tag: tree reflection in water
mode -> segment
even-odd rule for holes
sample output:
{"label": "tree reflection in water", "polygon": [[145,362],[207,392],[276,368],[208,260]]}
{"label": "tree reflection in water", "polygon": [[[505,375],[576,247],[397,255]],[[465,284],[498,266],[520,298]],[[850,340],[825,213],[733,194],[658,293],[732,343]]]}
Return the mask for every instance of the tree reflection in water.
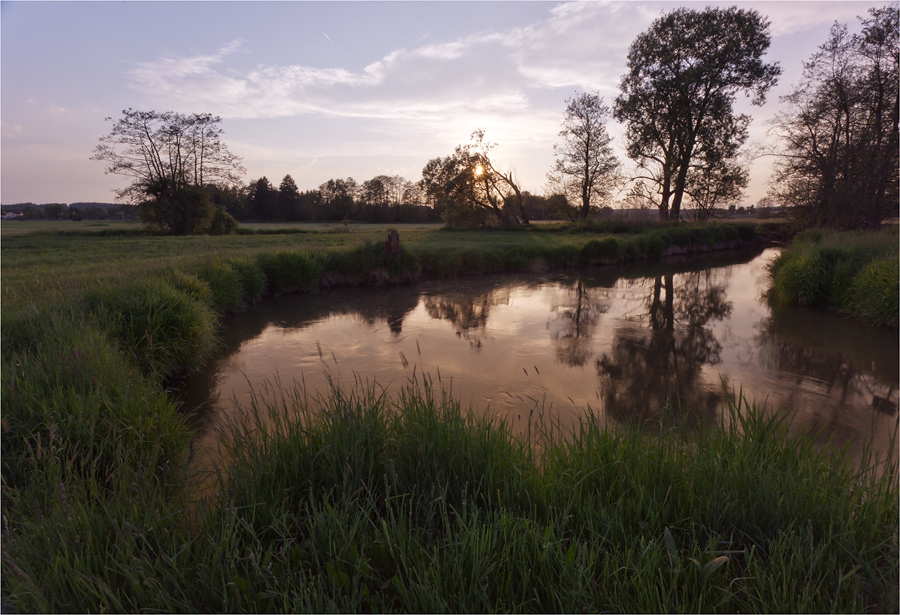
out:
{"label": "tree reflection in water", "polygon": [[483,346],[482,338],[485,333],[491,307],[501,305],[509,305],[510,293],[508,288],[475,295],[458,294],[430,294],[422,297],[422,303],[428,315],[436,320],[445,320],[450,322],[454,328],[457,336],[467,340],[474,349],[478,350]]}
{"label": "tree reflection in water", "polygon": [[558,315],[551,328],[551,338],[555,344],[557,360],[564,365],[571,367],[579,367],[585,365],[592,355],[592,339],[601,315],[608,312],[609,304],[600,304],[596,289],[586,288],[583,280],[579,278],[572,287],[561,286],[564,295],[562,300],[551,306],[551,312]]}
{"label": "tree reflection in water", "polygon": [[648,326],[627,324],[616,331],[610,354],[605,353],[596,363],[605,409],[609,416],[624,424],[660,423],[665,412],[677,417],[689,426],[714,420],[723,397],[722,391],[702,386],[700,377],[704,365],[715,365],[721,362],[722,347],[709,326],[712,322],[728,318],[733,306],[726,298],[726,280],[717,280],[712,269],[673,275],[655,276],[652,287],[652,293],[645,304],[647,311],[640,320],[646,319]]}
{"label": "tree reflection in water", "polygon": [[[832,314],[776,304],[771,304],[771,317],[758,323],[758,333],[755,340],[760,350],[759,363],[768,371],[792,378],[795,392],[785,403],[795,408],[808,410],[806,416],[809,428],[815,432],[829,424],[841,424],[846,422],[840,415],[848,413],[848,409],[859,405],[859,398],[878,412],[893,415],[897,413],[898,401],[896,378],[900,365],[895,346],[887,346],[878,337],[892,334],[888,330],[876,328],[852,321],[841,322],[842,327],[834,327]],[[834,403],[812,405],[799,399],[806,382],[822,388]]]}

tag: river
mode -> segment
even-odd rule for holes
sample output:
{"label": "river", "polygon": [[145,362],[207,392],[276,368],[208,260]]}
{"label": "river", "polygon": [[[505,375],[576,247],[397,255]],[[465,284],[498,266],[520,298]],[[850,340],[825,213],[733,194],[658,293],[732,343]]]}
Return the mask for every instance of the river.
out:
{"label": "river", "polygon": [[221,357],[182,385],[178,393],[186,409],[197,413],[198,448],[209,463],[216,459],[216,426],[250,398],[250,389],[301,381],[311,394],[327,390],[329,378],[350,387],[357,381],[391,389],[415,379],[448,389],[467,406],[506,419],[515,431],[522,432],[536,413],[570,430],[589,409],[601,420],[651,426],[673,419],[688,428],[719,418],[726,391],[738,393],[772,410],[792,414],[791,429],[810,429],[820,441],[849,446],[857,456],[867,438],[879,452],[887,450],[890,434],[897,430],[899,347],[897,332],[869,326],[832,313],[789,306],[770,306],[764,295],[769,285],[767,266],[779,252],[773,249],[701,260],[426,281],[393,288],[348,288],[269,299],[223,322]]}

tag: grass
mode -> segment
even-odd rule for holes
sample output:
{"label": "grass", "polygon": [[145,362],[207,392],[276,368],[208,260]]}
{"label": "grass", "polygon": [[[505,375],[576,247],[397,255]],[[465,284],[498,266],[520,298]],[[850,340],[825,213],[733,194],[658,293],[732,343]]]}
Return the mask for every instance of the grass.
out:
{"label": "grass", "polygon": [[897,328],[900,311],[900,276],[898,272],[898,227],[890,227],[877,233],[808,231],[797,236],[792,243],[773,263],[771,269],[773,284],[771,295],[777,301],[812,307],[827,307],[848,313],[855,317],[879,325]]}
{"label": "grass", "polygon": [[[233,464],[221,473],[219,492],[194,508],[126,471],[103,492],[81,497],[75,489],[42,482],[7,499],[4,514],[19,518],[5,538],[3,585],[19,611],[313,612],[681,612],[828,612],[897,611],[897,468],[869,457],[859,469],[844,454],[813,449],[808,438],[788,435],[785,420],[735,400],[721,422],[688,442],[677,428],[650,434],[633,429],[608,429],[598,417],[589,417],[573,435],[536,434],[542,453],[512,436],[504,424],[477,417],[444,393],[413,383],[393,398],[373,389],[340,390],[310,397],[302,389],[273,387],[243,408],[226,432]],[[43,490],[37,515],[29,496]],[[139,497],[151,507],[128,505]]]}
{"label": "grass", "polygon": [[540,459],[502,425],[479,422],[448,398],[414,387],[391,399],[372,391],[335,391],[310,404],[299,390],[281,390],[275,399],[257,399],[233,428],[234,467],[223,469],[218,499],[194,503],[189,423],[164,392],[168,381],[200,366],[215,349],[217,317],[274,293],[317,290],[328,284],[399,283],[423,275],[448,276],[625,259],[653,258],[674,247],[720,245],[755,233],[742,226],[651,228],[616,235],[592,228],[467,232],[401,227],[403,256],[387,258],[380,248],[385,229],[356,228],[215,237],[153,237],[126,227],[112,235],[43,233],[8,236],[4,225],[2,247],[2,514],[2,595],[17,611],[500,610],[896,610],[896,468],[860,472],[787,436],[759,410],[736,409],[721,434],[688,446],[672,434],[612,433],[593,421],[571,439],[544,437]]}

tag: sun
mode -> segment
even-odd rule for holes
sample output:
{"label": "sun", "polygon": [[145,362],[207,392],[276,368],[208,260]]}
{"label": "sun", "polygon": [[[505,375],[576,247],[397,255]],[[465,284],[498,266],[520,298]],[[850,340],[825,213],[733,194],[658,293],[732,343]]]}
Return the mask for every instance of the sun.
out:
{"label": "sun", "polygon": [[477,165],[474,171],[475,175],[478,176],[482,175],[484,173],[484,169],[481,165]]}

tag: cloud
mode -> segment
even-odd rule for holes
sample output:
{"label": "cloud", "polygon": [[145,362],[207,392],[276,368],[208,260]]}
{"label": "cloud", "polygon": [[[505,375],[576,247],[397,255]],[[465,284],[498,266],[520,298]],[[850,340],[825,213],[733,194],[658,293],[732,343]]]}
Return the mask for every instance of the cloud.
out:
{"label": "cloud", "polygon": [[130,73],[133,87],[144,95],[152,105],[162,104],[186,110],[203,109],[231,118],[273,118],[311,114],[393,120],[442,122],[461,115],[484,116],[531,113],[538,103],[533,90],[562,88],[600,89],[609,94],[616,88],[628,43],[652,18],[641,5],[594,3],[561,4],[548,12],[548,18],[527,27],[477,33],[449,41],[428,43],[411,49],[397,49],[357,71],[339,67],[322,68],[304,65],[260,65],[242,72],[229,68],[229,55],[245,48],[242,40],[233,42],[214,53],[180,57],[171,56],[140,63]]}
{"label": "cloud", "polygon": [[852,28],[858,23],[857,16],[865,16],[870,6],[876,6],[882,3],[857,2],[775,2],[767,3],[759,9],[771,22],[771,30],[773,37],[791,35],[808,29],[838,22],[847,24]]}
{"label": "cloud", "polygon": [[[307,122],[297,132],[306,136],[304,150],[307,156],[321,154],[326,142],[363,156],[406,155],[428,149],[430,156],[446,153],[478,127],[487,129],[488,138],[499,143],[498,154],[511,162],[529,155],[533,161],[530,175],[540,178],[549,166],[566,99],[579,90],[598,90],[610,105],[617,92],[631,42],[657,18],[677,5],[672,2],[612,2],[566,2],[549,8],[545,18],[525,26],[476,33],[440,41],[436,30],[426,34],[411,48],[396,48],[381,57],[364,58],[360,68],[260,62],[250,66],[234,62],[237,53],[254,58],[250,42],[235,40],[212,53],[167,56],[139,63],[129,73],[132,87],[143,95],[147,105],[182,111],[208,111],[228,119],[289,118]],[[741,8],[755,8],[770,19],[772,32],[786,49],[792,42],[791,35],[837,21],[852,22],[872,5],[865,2],[737,2]],[[771,112],[753,108],[755,130]],[[621,126],[609,126],[621,147]],[[320,126],[334,128],[328,136]],[[730,6],[735,2],[713,2],[709,3]]]}
{"label": "cloud", "polygon": [[8,138],[20,136],[23,132],[23,127],[19,124],[11,124],[6,122],[0,121],[0,131],[2,131],[2,136]]}

